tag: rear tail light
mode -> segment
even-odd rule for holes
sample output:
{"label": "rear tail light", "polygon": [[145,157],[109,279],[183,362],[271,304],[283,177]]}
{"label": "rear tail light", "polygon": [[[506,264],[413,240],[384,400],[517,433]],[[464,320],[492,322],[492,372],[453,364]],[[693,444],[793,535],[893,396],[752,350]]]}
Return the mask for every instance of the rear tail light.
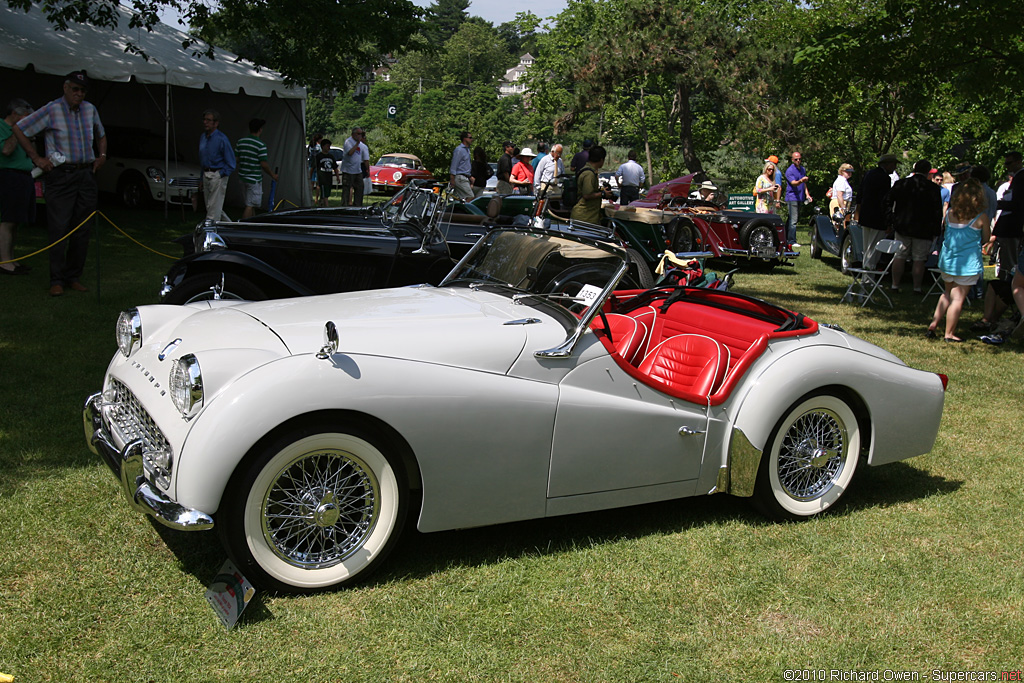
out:
{"label": "rear tail light", "polygon": [[937,373],[942,383],[943,389],[945,391],[947,390],[949,379],[947,375],[939,373]]}

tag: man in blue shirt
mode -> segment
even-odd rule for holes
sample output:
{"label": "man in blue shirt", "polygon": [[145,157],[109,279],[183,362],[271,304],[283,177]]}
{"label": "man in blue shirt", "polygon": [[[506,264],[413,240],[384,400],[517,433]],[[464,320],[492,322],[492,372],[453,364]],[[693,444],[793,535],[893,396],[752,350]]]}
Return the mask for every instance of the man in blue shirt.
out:
{"label": "man in blue shirt", "polygon": [[456,196],[464,200],[470,200],[474,198],[474,194],[472,186],[472,158],[470,150],[470,144],[473,138],[467,130],[460,134],[461,143],[454,149],[450,166],[450,184],[454,191]]}
{"label": "man in blue shirt", "polygon": [[203,112],[203,122],[204,132],[200,138],[199,144],[200,162],[203,172],[203,190],[207,210],[206,215],[207,220],[219,220],[222,214],[228,178],[234,172],[236,165],[235,155],[228,137],[219,130],[219,113],[215,110],[209,109]]}
{"label": "man in blue shirt", "polygon": [[802,156],[800,152],[793,152],[791,156],[792,162],[786,172],[786,187],[785,198],[789,211],[786,236],[789,243],[794,247],[801,247],[796,241],[796,228],[798,219],[800,203],[804,201],[811,202],[812,198],[807,187],[808,177],[804,168],[801,164]]}

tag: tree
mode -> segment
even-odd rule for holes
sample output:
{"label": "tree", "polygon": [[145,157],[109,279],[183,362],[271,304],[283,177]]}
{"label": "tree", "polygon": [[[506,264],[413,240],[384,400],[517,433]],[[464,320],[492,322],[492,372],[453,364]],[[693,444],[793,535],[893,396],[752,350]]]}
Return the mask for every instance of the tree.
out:
{"label": "tree", "polygon": [[468,17],[469,0],[436,0],[426,9],[426,19],[422,31],[429,44],[435,49],[439,49],[452,37],[456,34]]}
{"label": "tree", "polygon": [[[125,5],[136,12],[130,20],[130,27],[151,30],[159,21],[159,11],[166,7],[177,9],[191,30],[184,46],[198,56],[214,58],[213,47],[229,44],[238,48],[238,54],[258,65],[276,70],[290,83],[299,83],[313,90],[345,89],[361,77],[361,69],[378,63],[382,55],[399,50],[419,28],[420,10],[409,0],[328,0],[316,3],[296,3],[289,0],[222,0],[215,5],[201,0],[125,0]],[[37,4],[57,30],[65,30],[70,23],[81,23],[114,29],[118,22],[118,0],[74,0],[70,2],[52,2],[48,0],[6,0],[9,6],[26,10]],[[128,51],[146,55],[138,44],[129,42]]]}
{"label": "tree", "polygon": [[880,153],[905,151],[928,158],[941,167],[967,157],[993,165],[1005,146],[1024,144],[1024,130],[1019,113],[1024,107],[1024,92],[1010,84],[1019,83],[1024,71],[1024,15],[1010,4],[997,0],[929,2],[925,0],[885,0],[877,4],[852,0],[818,0],[805,7],[800,20],[806,28],[787,83],[802,90],[809,104],[800,117],[809,139],[818,141],[824,154],[832,161],[850,161],[861,168],[871,165]]}
{"label": "tree", "polygon": [[575,81],[574,110],[602,107],[623,91],[636,94],[641,104],[640,92],[658,94],[667,106],[665,122],[668,136],[678,141],[687,168],[694,173],[704,171],[695,133],[696,122],[704,117],[704,111],[716,114],[728,109],[734,117],[753,118],[766,92],[765,75],[777,68],[775,51],[766,49],[755,40],[762,17],[777,10],[763,3],[748,4],[741,0],[721,0],[713,4],[698,0],[615,0],[609,3],[606,24],[584,52],[575,54],[572,71]]}
{"label": "tree", "polygon": [[444,45],[439,57],[443,82],[447,85],[467,85],[475,83],[492,83],[505,71],[509,56],[503,43],[492,28],[488,28],[476,23],[466,22]]}
{"label": "tree", "polygon": [[517,58],[521,55],[528,52],[536,54],[538,50],[538,35],[537,31],[541,24],[540,19],[531,12],[517,12],[513,20],[499,25],[497,29],[498,35],[504,43],[509,54]]}

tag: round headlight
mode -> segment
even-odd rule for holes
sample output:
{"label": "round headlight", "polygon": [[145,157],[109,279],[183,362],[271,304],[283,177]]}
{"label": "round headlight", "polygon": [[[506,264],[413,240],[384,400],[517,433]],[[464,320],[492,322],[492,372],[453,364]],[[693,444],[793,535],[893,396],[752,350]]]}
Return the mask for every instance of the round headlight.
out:
{"label": "round headlight", "polygon": [[133,308],[123,312],[119,316],[116,327],[116,342],[121,353],[127,358],[135,347],[141,346],[142,330],[141,318],[137,310]]}
{"label": "round headlight", "polygon": [[164,175],[163,170],[159,168],[154,166],[147,167],[147,174],[150,179],[156,182],[161,183],[163,182]]}
{"label": "round headlight", "polygon": [[204,395],[203,384],[199,362],[193,354],[187,354],[174,362],[171,367],[169,378],[170,392],[173,404],[186,419],[190,418],[200,410],[203,404]]}

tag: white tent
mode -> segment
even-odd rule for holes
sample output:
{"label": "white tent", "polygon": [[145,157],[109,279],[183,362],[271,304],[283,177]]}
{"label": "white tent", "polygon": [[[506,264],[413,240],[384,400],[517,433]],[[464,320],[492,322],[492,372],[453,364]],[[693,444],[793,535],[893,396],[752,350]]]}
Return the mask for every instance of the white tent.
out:
{"label": "white tent", "polygon": [[[302,206],[312,203],[305,165],[304,89],[285,86],[280,75],[266,70],[257,71],[230,53],[217,49],[215,59],[197,58],[181,46],[187,35],[161,23],[150,32],[128,28],[131,10],[120,6],[120,29],[112,30],[74,23],[65,31],[55,31],[35,4],[27,13],[0,2],[0,100],[4,103],[19,96],[37,107],[61,96],[64,75],[84,68],[92,81],[87,99],[97,107],[105,126],[128,126],[148,129],[166,138],[167,155],[198,164],[198,142],[202,127],[202,111],[210,107],[220,112],[220,129],[233,141],[248,134],[248,121],[254,117],[267,120],[262,139],[268,144],[271,167],[281,168],[277,196]],[[241,205],[243,192],[236,173],[229,184],[228,204]],[[148,59],[124,52],[129,38],[147,54]]]}

